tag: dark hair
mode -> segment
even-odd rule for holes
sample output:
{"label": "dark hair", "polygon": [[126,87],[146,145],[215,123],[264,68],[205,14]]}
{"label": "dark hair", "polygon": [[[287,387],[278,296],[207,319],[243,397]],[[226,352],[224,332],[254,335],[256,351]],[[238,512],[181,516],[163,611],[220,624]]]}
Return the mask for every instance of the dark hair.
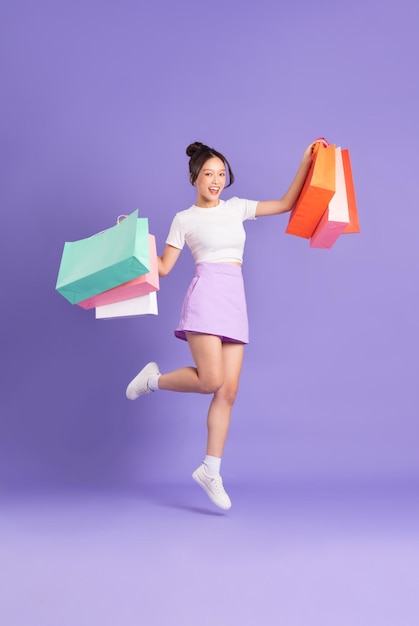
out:
{"label": "dark hair", "polygon": [[228,170],[229,176],[229,183],[225,186],[228,187],[234,183],[234,175],[227,159],[219,152],[200,142],[195,142],[186,147],[186,154],[190,157],[189,164],[190,180],[192,185],[194,184],[205,162],[209,159],[215,157],[220,159],[224,163]]}

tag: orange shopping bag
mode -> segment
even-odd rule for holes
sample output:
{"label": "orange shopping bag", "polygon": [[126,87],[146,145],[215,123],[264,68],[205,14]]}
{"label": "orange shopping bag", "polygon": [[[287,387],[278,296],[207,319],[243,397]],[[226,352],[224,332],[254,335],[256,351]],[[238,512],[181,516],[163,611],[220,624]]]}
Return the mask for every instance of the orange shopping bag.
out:
{"label": "orange shopping bag", "polygon": [[322,141],[318,141],[314,147],[313,156],[313,161],[309,171],[304,185],[296,204],[291,213],[288,225],[286,229],[286,233],[309,239],[327,208],[329,203],[335,192],[335,145],[327,145]]}

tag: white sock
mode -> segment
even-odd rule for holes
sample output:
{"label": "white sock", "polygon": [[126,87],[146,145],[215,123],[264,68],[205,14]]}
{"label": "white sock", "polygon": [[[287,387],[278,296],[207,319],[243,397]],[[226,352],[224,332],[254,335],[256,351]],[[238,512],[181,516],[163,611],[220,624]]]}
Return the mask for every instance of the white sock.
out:
{"label": "white sock", "polygon": [[220,473],[221,459],[222,458],[215,457],[207,454],[203,462],[206,473],[210,476],[215,476],[219,474]]}
{"label": "white sock", "polygon": [[150,390],[154,392],[155,391],[159,390],[158,381],[159,378],[161,374],[159,373],[150,376],[147,381],[147,384]]}

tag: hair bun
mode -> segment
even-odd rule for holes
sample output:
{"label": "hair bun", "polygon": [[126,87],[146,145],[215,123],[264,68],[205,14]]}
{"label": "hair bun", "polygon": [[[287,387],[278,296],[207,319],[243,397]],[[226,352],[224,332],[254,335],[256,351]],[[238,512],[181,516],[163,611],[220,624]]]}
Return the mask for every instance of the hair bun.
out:
{"label": "hair bun", "polygon": [[195,142],[191,144],[186,148],[186,152],[187,156],[191,157],[199,150],[206,147],[203,143],[199,142]]}

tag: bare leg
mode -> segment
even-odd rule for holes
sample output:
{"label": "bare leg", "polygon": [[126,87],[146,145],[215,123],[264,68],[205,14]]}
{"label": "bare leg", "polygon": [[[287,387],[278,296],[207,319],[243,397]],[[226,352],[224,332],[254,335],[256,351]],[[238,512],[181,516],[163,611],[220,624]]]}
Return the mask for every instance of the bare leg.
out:
{"label": "bare leg", "polygon": [[188,367],[182,368],[166,374],[162,374],[159,379],[159,389],[186,392],[213,393],[214,395],[209,408],[207,420],[208,433],[207,454],[221,458],[229,429],[231,411],[237,394],[244,353],[244,344],[229,342],[222,343],[219,337],[208,335],[187,333],[188,341],[192,356],[196,364],[196,368]]}
{"label": "bare leg", "polygon": [[224,379],[223,385],[216,391],[210,405],[207,420],[208,433],[207,446],[207,454],[221,459],[229,429],[231,412],[237,394],[244,353],[244,345],[235,343],[226,342],[222,344],[222,348]]}
{"label": "bare leg", "polygon": [[224,380],[222,386],[215,392],[209,409],[207,421],[208,430],[207,449],[207,456],[204,462],[193,472],[192,476],[195,481],[215,504],[222,509],[227,510],[231,507],[231,501],[224,488],[222,479],[219,473],[214,474],[206,470],[207,462],[212,462],[208,457],[216,457],[221,460],[228,433],[232,408],[237,393],[244,352],[244,345],[225,342],[222,346],[222,365],[224,373]]}
{"label": "bare leg", "polygon": [[216,336],[205,334],[201,334],[187,333],[188,342],[196,367],[186,367],[167,373],[162,374],[159,378],[158,384],[160,389],[181,392],[210,393],[214,393],[224,384],[223,345],[220,338]]}
{"label": "bare leg", "polygon": [[[214,394],[224,383],[223,345],[221,339],[215,335],[187,333],[188,342],[196,367],[184,367],[168,373],[161,374],[158,379],[158,389],[182,392],[190,392],[206,394]],[[149,377],[158,373],[158,366],[154,363],[148,363],[129,384],[126,391],[127,399],[134,400],[150,391],[148,384]]]}

